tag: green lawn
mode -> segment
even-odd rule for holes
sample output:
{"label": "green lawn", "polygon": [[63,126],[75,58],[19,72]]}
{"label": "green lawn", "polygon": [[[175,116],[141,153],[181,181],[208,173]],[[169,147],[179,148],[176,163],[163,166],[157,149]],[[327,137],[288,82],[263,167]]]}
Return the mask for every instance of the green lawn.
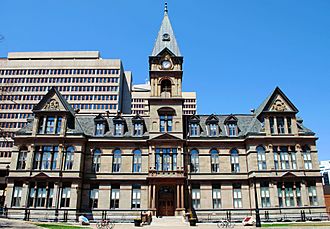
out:
{"label": "green lawn", "polygon": [[75,229],[83,228],[85,229],[90,227],[83,227],[71,225],[58,223],[54,223],[50,224],[46,223],[35,223],[35,225],[36,225],[43,228],[56,229]]}
{"label": "green lawn", "polygon": [[330,228],[330,223],[326,222],[324,223],[320,223],[306,222],[304,223],[277,223],[271,224],[267,223],[263,223],[262,226],[263,227],[267,228],[272,227],[306,227],[304,226],[313,227],[324,226],[322,227],[329,226]]}

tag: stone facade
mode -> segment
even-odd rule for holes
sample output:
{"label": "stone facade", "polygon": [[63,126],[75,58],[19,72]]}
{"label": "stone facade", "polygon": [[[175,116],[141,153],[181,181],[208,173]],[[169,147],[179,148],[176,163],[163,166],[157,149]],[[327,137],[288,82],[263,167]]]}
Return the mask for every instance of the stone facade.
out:
{"label": "stone facade", "polygon": [[158,216],[182,215],[186,211],[196,215],[200,220],[226,218],[241,221],[243,217],[254,214],[257,203],[261,211],[261,220],[299,219],[303,210],[308,217],[321,218],[326,215],[321,176],[319,170],[315,134],[303,125],[301,120],[296,117],[298,110],[278,87],[258,108],[250,114],[196,115],[184,115],[182,89],[183,61],[166,11],[152,54],[149,58],[151,94],[148,100],[149,115],[127,115],[121,114],[77,115],[70,105],[56,88],[52,88],[33,110],[34,115],[26,127],[17,132],[8,183],[8,192],[6,199],[9,215],[13,216],[30,209],[30,217],[45,217],[45,214],[61,217],[66,213],[72,219],[83,212],[94,219],[109,217],[118,220],[131,220],[143,211],[149,210]]}

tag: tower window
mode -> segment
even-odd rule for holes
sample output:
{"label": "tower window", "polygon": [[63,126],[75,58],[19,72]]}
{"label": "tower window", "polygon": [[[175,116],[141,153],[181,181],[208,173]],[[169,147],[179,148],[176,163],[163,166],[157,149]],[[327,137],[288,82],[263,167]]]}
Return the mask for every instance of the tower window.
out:
{"label": "tower window", "polygon": [[162,79],[161,86],[161,93],[163,93],[171,95],[171,90],[172,84],[171,86],[171,81],[167,79],[163,80]]}
{"label": "tower window", "polygon": [[172,130],[173,116],[169,115],[161,115],[160,118],[160,132],[171,132]]}

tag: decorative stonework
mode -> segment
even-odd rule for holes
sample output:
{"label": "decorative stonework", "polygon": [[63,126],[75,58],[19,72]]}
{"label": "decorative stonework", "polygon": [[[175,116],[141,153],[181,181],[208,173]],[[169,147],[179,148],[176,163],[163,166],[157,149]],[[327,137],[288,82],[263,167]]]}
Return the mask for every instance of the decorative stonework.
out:
{"label": "decorative stonework", "polygon": [[54,100],[56,99],[52,99],[46,104],[45,109],[48,110],[58,110],[60,109],[58,101]]}
{"label": "decorative stonework", "polygon": [[280,99],[276,99],[273,105],[272,104],[271,110],[276,111],[282,112],[286,110],[287,110],[287,108],[284,102]]}

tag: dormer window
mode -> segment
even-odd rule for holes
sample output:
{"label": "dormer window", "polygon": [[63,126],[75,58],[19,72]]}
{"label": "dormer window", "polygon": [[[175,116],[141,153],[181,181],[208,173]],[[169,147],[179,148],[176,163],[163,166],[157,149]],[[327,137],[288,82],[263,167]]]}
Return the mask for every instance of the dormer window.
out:
{"label": "dormer window", "polygon": [[115,123],[115,130],[114,135],[117,136],[122,136],[123,134],[123,124],[121,123]]}
{"label": "dormer window", "polygon": [[214,115],[213,114],[209,116],[206,121],[206,124],[208,128],[208,133],[210,137],[214,137],[218,136],[219,129],[218,122],[219,122],[218,118]]}
{"label": "dormer window", "polygon": [[209,124],[209,130],[210,136],[214,137],[217,136],[217,124],[213,123],[211,124]]}
{"label": "dormer window", "polygon": [[227,117],[224,123],[225,123],[225,126],[227,134],[230,137],[237,137],[238,135],[238,131],[239,133],[237,122],[238,124],[238,120],[235,116],[231,115],[228,117]]}
{"label": "dormer window", "polygon": [[190,126],[190,136],[195,137],[193,136],[198,136],[199,134],[199,124],[197,123],[191,123]]}
{"label": "dormer window", "polygon": [[108,130],[107,120],[100,114],[101,115],[99,115],[94,119],[95,125],[95,136],[103,136]]}
{"label": "dormer window", "polygon": [[134,126],[134,136],[142,136],[143,134],[143,124],[141,123],[135,123]]}
{"label": "dormer window", "polygon": [[62,117],[58,116],[42,116],[39,118],[38,133],[39,134],[60,134],[62,126]]}
{"label": "dormer window", "polygon": [[102,136],[104,135],[105,125],[103,122],[101,123],[96,123],[96,127],[95,134],[97,136]]}

